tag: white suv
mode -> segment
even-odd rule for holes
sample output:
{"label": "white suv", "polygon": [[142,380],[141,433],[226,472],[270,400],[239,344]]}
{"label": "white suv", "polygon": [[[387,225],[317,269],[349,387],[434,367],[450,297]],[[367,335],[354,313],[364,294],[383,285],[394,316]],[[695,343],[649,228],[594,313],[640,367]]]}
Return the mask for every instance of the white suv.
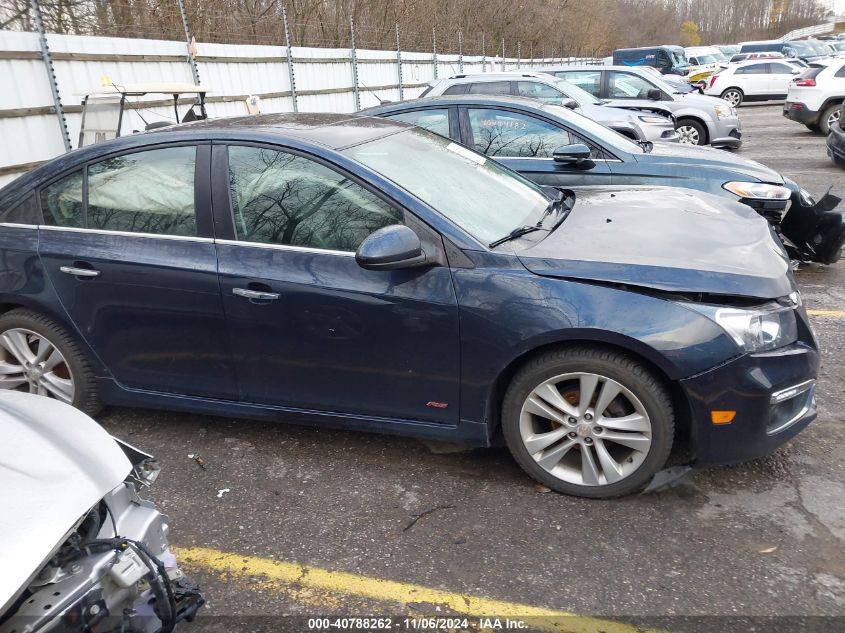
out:
{"label": "white suv", "polygon": [[801,123],[813,131],[828,135],[832,124],[841,119],[842,105],[845,100],[845,60],[837,59],[834,63],[821,67],[814,66],[807,69],[792,81],[789,87],[787,99],[784,105],[783,116]]}
{"label": "white suv", "polygon": [[721,97],[735,107],[744,102],[782,100],[786,98],[790,83],[801,71],[788,63],[777,59],[760,59],[733,64],[713,75],[706,82],[704,94]]}

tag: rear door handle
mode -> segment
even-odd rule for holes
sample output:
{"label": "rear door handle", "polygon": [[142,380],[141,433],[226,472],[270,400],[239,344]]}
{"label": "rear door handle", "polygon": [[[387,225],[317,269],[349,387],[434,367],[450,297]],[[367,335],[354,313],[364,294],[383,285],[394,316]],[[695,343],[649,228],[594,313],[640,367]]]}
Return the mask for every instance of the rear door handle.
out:
{"label": "rear door handle", "polygon": [[101,273],[101,271],[92,269],[72,267],[70,266],[61,266],[60,269],[61,272],[67,274],[77,277],[84,277],[91,278],[98,277]]}
{"label": "rear door handle", "polygon": [[232,291],[234,295],[253,300],[272,301],[277,300],[280,295],[276,293],[238,288],[234,288]]}

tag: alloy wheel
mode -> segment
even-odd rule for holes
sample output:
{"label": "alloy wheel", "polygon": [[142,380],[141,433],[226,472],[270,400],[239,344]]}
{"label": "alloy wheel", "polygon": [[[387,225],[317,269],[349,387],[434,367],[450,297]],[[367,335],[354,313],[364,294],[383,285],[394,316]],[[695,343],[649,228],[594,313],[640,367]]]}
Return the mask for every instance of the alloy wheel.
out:
{"label": "alloy wheel", "polygon": [[631,391],[618,382],[599,374],[579,372],[559,375],[545,381],[530,392],[521,409],[519,424],[520,435],[527,452],[539,466],[561,481],[582,486],[602,486],[618,482],[635,473],[645,460],[652,443],[652,424],[643,404]]}
{"label": "alloy wheel", "polygon": [[738,91],[734,90],[728,90],[720,97],[723,99],[732,105],[732,106],[737,107],[741,103],[742,99],[741,95]]}
{"label": "alloy wheel", "polygon": [[830,115],[827,120],[827,126],[829,130],[836,122],[840,120],[842,112],[841,108],[833,111]]}
{"label": "alloy wheel", "polygon": [[68,364],[61,352],[44,336],[24,328],[11,328],[0,334],[0,389],[17,390],[50,397],[69,404],[73,402],[75,390],[75,383]]}
{"label": "alloy wheel", "polygon": [[683,144],[700,145],[700,136],[698,130],[691,126],[687,125],[683,125],[676,128],[679,136],[679,142]]}

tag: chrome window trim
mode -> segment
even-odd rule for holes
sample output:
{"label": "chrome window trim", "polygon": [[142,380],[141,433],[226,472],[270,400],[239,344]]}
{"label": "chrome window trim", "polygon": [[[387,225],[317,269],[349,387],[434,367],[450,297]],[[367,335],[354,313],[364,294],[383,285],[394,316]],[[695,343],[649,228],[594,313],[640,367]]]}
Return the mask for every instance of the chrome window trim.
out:
{"label": "chrome window trim", "polygon": [[215,239],[196,236],[184,236],[161,234],[156,234],[99,229],[92,229],[77,227],[63,227],[51,225],[39,225],[35,228],[51,231],[59,231],[103,235],[114,235],[126,237],[138,237],[148,239],[161,239],[179,241],[206,243],[213,243]]}
{"label": "chrome window trim", "polygon": [[269,248],[267,249],[323,254],[350,257],[355,257],[355,251],[342,251],[290,245],[276,244],[224,239],[216,239],[214,243],[218,244],[232,246],[244,246],[254,248]]}
{"label": "chrome window trim", "polygon": [[0,227],[12,228],[33,229],[37,229],[39,225],[31,224],[14,223],[6,222],[0,223]]}
{"label": "chrome window trim", "polygon": [[[513,160],[543,160],[554,161],[554,159],[550,157],[541,157],[519,156],[504,156],[492,157],[485,155],[492,160],[502,159]],[[618,159],[607,159],[591,158],[590,160],[593,162],[613,162],[620,163],[624,161]]]}

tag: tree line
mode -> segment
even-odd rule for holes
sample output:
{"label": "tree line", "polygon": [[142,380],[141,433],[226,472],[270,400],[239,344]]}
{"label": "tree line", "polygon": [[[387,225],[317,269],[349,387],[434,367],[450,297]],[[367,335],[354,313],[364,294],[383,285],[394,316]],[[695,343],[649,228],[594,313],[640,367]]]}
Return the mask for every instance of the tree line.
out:
{"label": "tree line", "polygon": [[[791,30],[819,23],[826,17],[827,9],[820,0],[518,0],[240,0],[184,0],[191,30],[198,42],[262,44],[283,44],[281,7],[287,12],[293,46],[349,47],[351,42],[350,18],[354,19],[357,48],[395,49],[397,24],[402,50],[431,51],[434,47],[443,52],[457,52],[460,44],[465,54],[501,55],[503,50],[508,57],[548,57],[566,55],[606,55],[616,47],[686,43],[684,23],[694,23],[702,43],[731,43],[754,39],[777,38]],[[39,0],[48,32],[162,39],[185,39],[178,0]],[[0,0],[0,29],[34,30],[29,0]]]}

